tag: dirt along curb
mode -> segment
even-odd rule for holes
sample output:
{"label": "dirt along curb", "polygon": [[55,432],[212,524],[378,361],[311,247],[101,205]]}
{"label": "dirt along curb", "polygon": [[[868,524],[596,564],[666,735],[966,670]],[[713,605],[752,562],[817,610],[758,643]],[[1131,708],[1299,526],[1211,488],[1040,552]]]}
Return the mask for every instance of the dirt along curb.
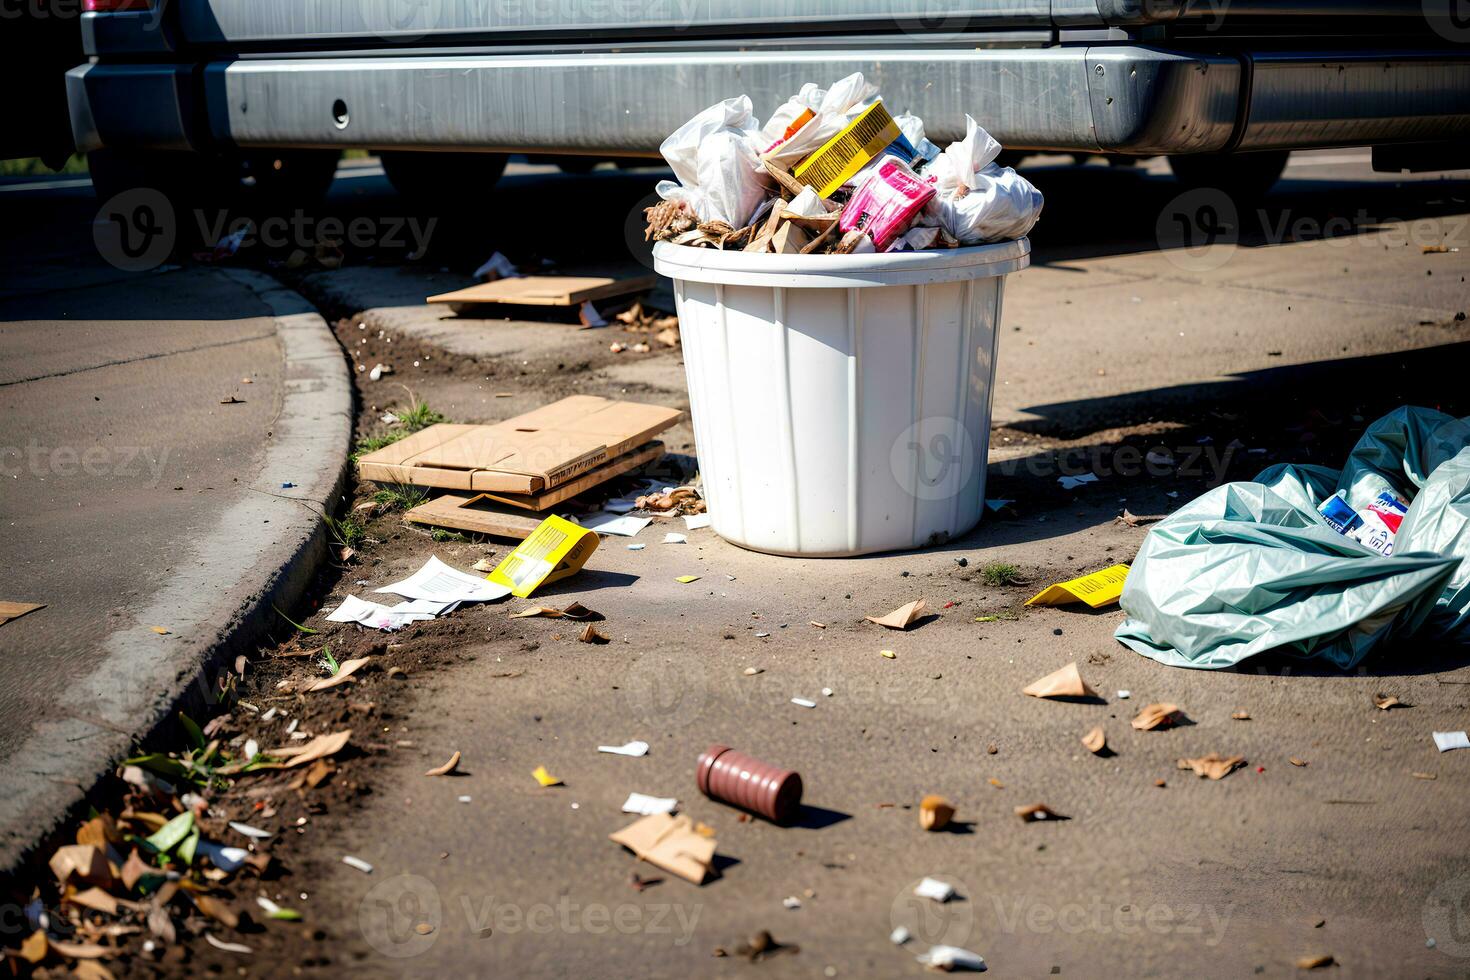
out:
{"label": "dirt along curb", "polygon": [[[15,792],[0,799],[0,872],[12,871],[83,803],[85,794],[131,749],[171,722],[179,710],[195,713],[217,701],[227,667],[282,621],[273,608],[289,609],[306,590],[327,552],[328,534],[320,515],[335,506],[344,486],[353,420],[353,387],[342,351],[326,322],[303,297],[259,272],[231,268],[220,273],[254,293],[271,311],[286,363],[281,409],[265,442],[260,472],[216,525],[197,539],[194,562],[180,565],[128,628],[112,634],[101,649],[96,670],[76,680],[72,703],[86,706],[86,715],[43,723],[9,761],[15,772],[33,777],[17,781]],[[169,622],[167,644],[146,624]]]}

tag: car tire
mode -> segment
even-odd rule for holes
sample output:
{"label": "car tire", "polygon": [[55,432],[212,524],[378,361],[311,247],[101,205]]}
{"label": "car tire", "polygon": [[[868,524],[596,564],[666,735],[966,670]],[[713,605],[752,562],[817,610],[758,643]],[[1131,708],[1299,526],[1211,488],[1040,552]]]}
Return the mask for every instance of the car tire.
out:
{"label": "car tire", "polygon": [[508,155],[496,153],[447,153],[412,151],[383,151],[378,154],[388,180],[400,195],[419,204],[435,207],[449,207],[459,211],[467,203],[482,203],[505,170],[508,160]]}
{"label": "car tire", "polygon": [[1236,199],[1252,200],[1263,196],[1279,179],[1288,160],[1289,151],[1265,151],[1244,153],[1179,155],[1168,157],[1170,166],[1177,180],[1190,189],[1210,188],[1217,189]]}

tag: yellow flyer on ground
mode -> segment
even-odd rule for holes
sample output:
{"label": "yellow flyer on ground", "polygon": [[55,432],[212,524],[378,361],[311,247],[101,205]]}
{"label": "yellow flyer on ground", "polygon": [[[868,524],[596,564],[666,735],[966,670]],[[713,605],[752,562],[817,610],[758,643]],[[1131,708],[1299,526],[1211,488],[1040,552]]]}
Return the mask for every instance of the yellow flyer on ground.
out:
{"label": "yellow flyer on ground", "polygon": [[1078,578],[1050,586],[1027,601],[1024,605],[1060,605],[1078,601],[1086,602],[1090,607],[1097,608],[1119,600],[1129,569],[1128,565],[1120,564]]}
{"label": "yellow flyer on ground", "polygon": [[577,572],[600,543],[596,533],[555,515],[548,517],[489,574],[488,580],[510,588],[513,595],[525,598],[541,585],[559,580]]}

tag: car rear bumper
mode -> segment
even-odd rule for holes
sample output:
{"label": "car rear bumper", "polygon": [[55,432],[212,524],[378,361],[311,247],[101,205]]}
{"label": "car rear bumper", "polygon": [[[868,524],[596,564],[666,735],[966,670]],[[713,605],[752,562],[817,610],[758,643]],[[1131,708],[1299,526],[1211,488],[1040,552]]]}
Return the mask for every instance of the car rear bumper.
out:
{"label": "car rear bumper", "polygon": [[764,113],[811,79],[829,81],[859,70],[879,84],[890,107],[921,114],[936,141],[960,137],[967,111],[1008,147],[1141,154],[1314,147],[1453,138],[1470,132],[1470,53],[1301,54],[1209,55],[1122,44],[996,49],[768,50],[626,53],[355,56],[234,59],[196,65],[90,64],[74,70],[67,81],[78,146],[335,148],[359,147],[625,154],[651,154],[668,133],[702,108],[733,94],[746,93]]}

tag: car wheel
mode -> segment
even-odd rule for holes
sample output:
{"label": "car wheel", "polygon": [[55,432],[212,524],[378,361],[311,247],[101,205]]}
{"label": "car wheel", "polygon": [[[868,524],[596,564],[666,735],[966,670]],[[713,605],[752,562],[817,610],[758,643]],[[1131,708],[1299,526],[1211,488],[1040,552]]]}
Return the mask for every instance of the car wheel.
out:
{"label": "car wheel", "polygon": [[505,170],[508,155],[495,153],[449,153],[406,151],[382,151],[379,157],[389,181],[399,194],[420,204],[460,209],[467,203],[482,203]]}
{"label": "car wheel", "polygon": [[1248,153],[1180,155],[1169,157],[1170,167],[1178,181],[1191,189],[1210,188],[1221,190],[1233,198],[1249,200],[1262,196],[1274,185],[1281,175],[1289,157],[1289,151],[1246,152]]}

